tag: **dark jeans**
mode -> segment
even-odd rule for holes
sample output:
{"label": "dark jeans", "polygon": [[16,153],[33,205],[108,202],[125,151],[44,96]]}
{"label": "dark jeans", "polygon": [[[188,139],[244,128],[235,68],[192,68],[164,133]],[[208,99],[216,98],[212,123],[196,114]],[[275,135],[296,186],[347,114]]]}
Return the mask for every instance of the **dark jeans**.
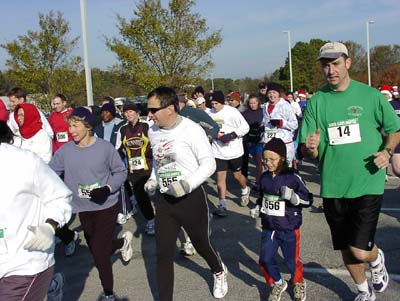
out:
{"label": "dark jeans", "polygon": [[117,216],[119,208],[119,204],[117,203],[113,206],[104,210],[83,212],[79,213],[79,217],[83,228],[85,238],[94,259],[95,265],[98,270],[101,283],[105,292],[113,292],[113,276],[111,256],[116,250],[121,249],[124,243],[124,239],[113,240],[113,236],[115,228]]}
{"label": "dark jeans", "polygon": [[155,236],[156,242],[157,266],[157,276],[159,295],[161,301],[173,301],[174,272],[174,258],[176,247],[176,242],[181,226],[185,229],[198,253],[206,260],[213,273],[215,273],[223,271],[221,259],[211,244],[209,237],[209,211],[206,194],[203,187],[199,187],[189,194],[181,198],[176,199],[169,196],[162,195],[158,195],[155,202],[156,210],[156,218],[155,216],[156,230]]}

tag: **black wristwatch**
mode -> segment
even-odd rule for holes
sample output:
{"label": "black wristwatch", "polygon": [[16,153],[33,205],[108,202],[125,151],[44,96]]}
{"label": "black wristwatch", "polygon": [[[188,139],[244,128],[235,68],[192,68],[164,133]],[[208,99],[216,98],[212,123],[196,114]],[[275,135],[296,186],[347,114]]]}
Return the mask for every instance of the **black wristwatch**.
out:
{"label": "black wristwatch", "polygon": [[391,158],[393,156],[393,152],[392,148],[387,148],[389,147],[385,148],[385,149],[388,153],[390,156]]}

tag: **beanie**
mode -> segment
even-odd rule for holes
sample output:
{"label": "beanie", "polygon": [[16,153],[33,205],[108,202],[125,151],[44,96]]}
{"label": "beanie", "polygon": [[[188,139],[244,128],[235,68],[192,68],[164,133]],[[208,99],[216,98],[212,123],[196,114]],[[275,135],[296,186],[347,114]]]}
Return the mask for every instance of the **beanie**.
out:
{"label": "beanie", "polygon": [[229,98],[237,101],[240,102],[241,98],[240,93],[238,92],[233,92],[229,95],[231,97]]}
{"label": "beanie", "polygon": [[132,111],[138,112],[139,110],[138,106],[136,104],[132,103],[126,103],[123,107],[123,112],[125,112],[129,110],[134,110]]}
{"label": "beanie", "polygon": [[282,90],[282,88],[280,84],[272,82],[273,83],[269,83],[267,86],[268,91],[273,90],[278,92],[279,94]]}
{"label": "beanie", "polygon": [[92,114],[89,110],[84,107],[76,107],[72,112],[70,116],[75,116],[79,117],[83,119],[93,128],[94,128],[94,118]]}
{"label": "beanie", "polygon": [[105,103],[101,108],[100,113],[104,112],[102,111],[106,111],[110,112],[110,113],[114,118],[116,115],[116,109],[114,104],[109,103]]}
{"label": "beanie", "polygon": [[270,141],[265,144],[263,151],[271,151],[276,153],[280,155],[281,157],[286,159],[286,146],[284,142],[281,139],[273,137]]}
{"label": "beanie", "polygon": [[215,91],[212,95],[211,101],[215,101],[221,103],[221,104],[225,104],[225,97],[222,91]]}

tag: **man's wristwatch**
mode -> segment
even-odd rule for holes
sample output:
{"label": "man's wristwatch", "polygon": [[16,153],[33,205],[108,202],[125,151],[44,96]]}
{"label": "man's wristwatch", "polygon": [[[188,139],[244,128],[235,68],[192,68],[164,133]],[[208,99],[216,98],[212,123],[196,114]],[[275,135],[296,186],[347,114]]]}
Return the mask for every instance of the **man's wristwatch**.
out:
{"label": "man's wristwatch", "polygon": [[389,147],[385,148],[385,149],[388,153],[390,156],[391,158],[393,156],[393,152],[392,148],[387,148]]}

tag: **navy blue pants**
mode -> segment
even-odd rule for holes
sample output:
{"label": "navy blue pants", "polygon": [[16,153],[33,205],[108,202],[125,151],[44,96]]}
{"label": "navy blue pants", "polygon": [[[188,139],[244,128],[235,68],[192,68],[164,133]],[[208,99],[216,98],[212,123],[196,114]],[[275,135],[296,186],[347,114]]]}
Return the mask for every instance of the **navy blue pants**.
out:
{"label": "navy blue pants", "polygon": [[304,281],[303,276],[303,264],[300,259],[300,230],[298,229],[291,231],[276,231],[263,229],[262,234],[259,264],[261,268],[267,284],[272,285],[275,281],[279,281],[281,278],[279,264],[277,260],[279,247],[281,248],[285,263],[291,274],[291,282],[294,284]]}

